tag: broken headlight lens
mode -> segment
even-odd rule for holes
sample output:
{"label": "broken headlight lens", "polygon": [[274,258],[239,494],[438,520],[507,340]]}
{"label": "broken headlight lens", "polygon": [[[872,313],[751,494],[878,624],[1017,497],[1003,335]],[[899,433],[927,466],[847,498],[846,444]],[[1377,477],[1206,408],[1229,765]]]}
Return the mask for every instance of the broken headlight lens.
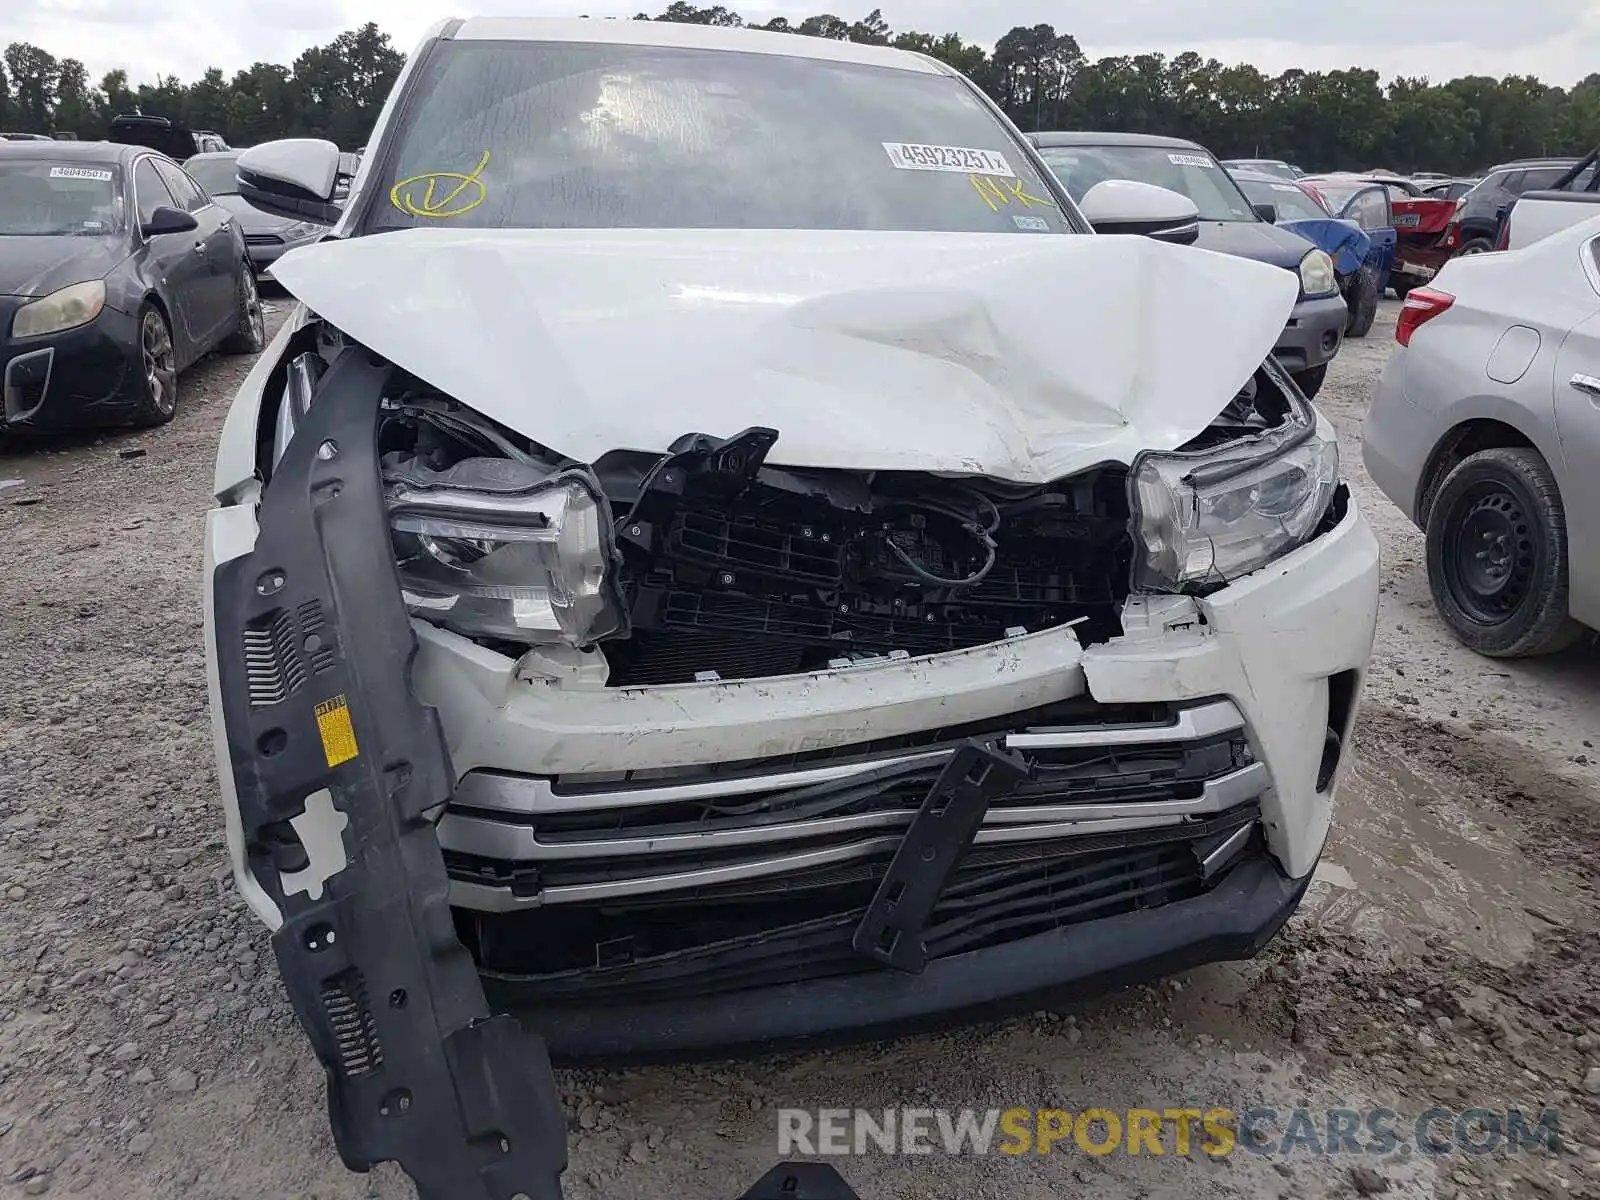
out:
{"label": "broken headlight lens", "polygon": [[473,458],[436,472],[414,461],[386,465],[384,474],[391,532],[404,600],[413,614],[467,636],[534,644],[564,642],[582,647],[619,631],[623,624],[613,568],[616,556],[609,504],[585,471],[551,472],[529,464],[498,458]]}
{"label": "broken headlight lens", "polygon": [[1137,592],[1176,592],[1218,586],[1256,570],[1311,538],[1327,510],[1338,483],[1338,448],[1332,429],[1319,421],[1309,403],[1271,433],[1198,454],[1142,454],[1129,477],[1139,551],[1135,556],[1132,585]]}

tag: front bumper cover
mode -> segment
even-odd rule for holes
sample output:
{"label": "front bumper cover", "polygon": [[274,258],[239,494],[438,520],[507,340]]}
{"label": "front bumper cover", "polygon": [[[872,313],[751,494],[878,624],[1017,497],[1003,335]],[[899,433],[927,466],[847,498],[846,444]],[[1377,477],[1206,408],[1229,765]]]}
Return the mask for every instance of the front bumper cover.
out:
{"label": "front bumper cover", "polygon": [[1348,309],[1343,296],[1336,292],[1326,296],[1301,299],[1294,308],[1289,321],[1274,348],[1273,354],[1288,371],[1299,372],[1325,363],[1337,356],[1348,320]]}
{"label": "front bumper cover", "polygon": [[[428,813],[449,800],[453,776],[436,718],[413,698],[407,677],[415,646],[386,541],[371,532],[384,527],[372,401],[390,367],[352,351],[331,367],[313,410],[262,499],[255,550],[217,566],[211,585],[216,680],[212,699],[221,705],[243,842],[257,880],[284,917],[272,941],[285,988],[327,1074],[331,1123],[341,1157],[353,1171],[396,1160],[413,1179],[423,1200],[558,1200],[565,1163],[565,1127],[544,1043],[508,1017],[492,1017],[474,963],[454,932],[442,857]],[[328,854],[301,841],[309,801],[324,794],[343,821],[342,867],[312,870]]]}

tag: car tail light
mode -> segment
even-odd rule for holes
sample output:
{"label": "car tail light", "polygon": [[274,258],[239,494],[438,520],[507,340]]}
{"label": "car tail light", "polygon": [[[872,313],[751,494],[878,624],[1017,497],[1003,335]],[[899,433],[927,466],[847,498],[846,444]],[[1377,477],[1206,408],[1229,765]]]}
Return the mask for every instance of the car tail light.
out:
{"label": "car tail light", "polygon": [[1396,340],[1400,346],[1408,346],[1415,332],[1425,323],[1446,311],[1453,305],[1455,296],[1430,288],[1415,288],[1408,293],[1398,316],[1396,328]]}
{"label": "car tail light", "polygon": [[1447,226],[1445,230],[1442,243],[1445,248],[1450,249],[1455,249],[1458,245],[1460,240],[1459,235],[1459,227],[1453,220]]}
{"label": "car tail light", "polygon": [[1494,245],[1495,251],[1504,251],[1510,249],[1510,239],[1511,217],[1509,211],[1502,223]]}

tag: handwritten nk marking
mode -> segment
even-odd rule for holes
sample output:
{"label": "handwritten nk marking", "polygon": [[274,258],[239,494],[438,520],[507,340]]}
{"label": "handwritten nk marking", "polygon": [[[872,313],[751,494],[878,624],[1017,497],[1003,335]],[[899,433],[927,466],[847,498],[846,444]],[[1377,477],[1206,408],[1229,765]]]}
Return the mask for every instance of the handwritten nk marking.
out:
{"label": "handwritten nk marking", "polygon": [[1026,181],[1020,178],[998,180],[992,177],[971,174],[968,178],[981,197],[994,212],[1014,202],[1030,208],[1035,205],[1049,207],[1051,202],[1033,195],[1026,190]]}

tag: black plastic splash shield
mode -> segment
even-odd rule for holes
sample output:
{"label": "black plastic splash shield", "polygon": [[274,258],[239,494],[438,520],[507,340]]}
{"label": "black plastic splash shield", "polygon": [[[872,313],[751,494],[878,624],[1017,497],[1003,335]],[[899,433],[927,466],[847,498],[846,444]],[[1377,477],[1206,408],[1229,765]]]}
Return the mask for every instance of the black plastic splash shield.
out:
{"label": "black plastic splash shield", "polygon": [[970,847],[993,798],[1011,790],[1029,771],[1022,759],[974,739],[959,747],[923,799],[852,938],[853,950],[902,971],[919,974],[927,965],[928,953],[923,932],[952,871]]}
{"label": "black plastic splash shield", "polygon": [[[354,348],[334,363],[262,499],[255,551],[217,567],[214,587],[218,664],[229,748],[252,869],[285,916],[272,944],[295,1011],[327,1073],[331,1124],[342,1159],[353,1171],[394,1160],[412,1177],[423,1200],[559,1200],[566,1162],[565,1126],[544,1043],[509,1017],[491,1015],[475,965],[453,930],[443,858],[428,814],[449,800],[453,777],[437,717],[412,697],[408,670],[417,645],[399,592],[387,531],[375,441],[378,401],[390,367]],[[343,836],[346,866],[317,887],[285,895],[281,871],[302,868],[308,860],[289,823],[321,788],[348,820]]]}

